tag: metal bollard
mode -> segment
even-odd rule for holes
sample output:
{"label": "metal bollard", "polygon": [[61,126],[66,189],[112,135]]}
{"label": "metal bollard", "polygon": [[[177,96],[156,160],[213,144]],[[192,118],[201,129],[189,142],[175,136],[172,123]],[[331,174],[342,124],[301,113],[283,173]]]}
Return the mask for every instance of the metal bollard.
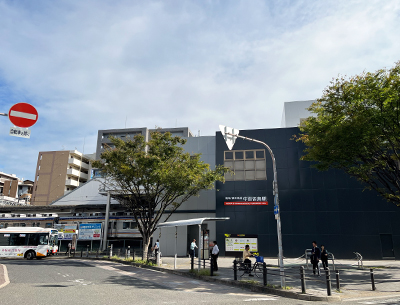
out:
{"label": "metal bollard", "polygon": [[136,258],[135,255],[135,249],[133,249],[133,254],[132,252],[133,256],[133,257],[134,262]]}
{"label": "metal bollard", "polygon": [[214,261],[212,255],[210,258],[210,276],[213,276],[214,266]]}
{"label": "metal bollard", "polygon": [[96,253],[96,258],[100,257],[99,256],[99,248]]}
{"label": "metal bollard", "polygon": [[129,259],[130,257],[130,246],[128,246],[127,255]]}
{"label": "metal bollard", "polygon": [[128,257],[128,251],[129,250],[125,249],[125,259],[129,258]]}
{"label": "metal bollard", "polygon": [[330,271],[328,267],[326,270],[326,277],[327,291],[327,295],[330,296],[331,296],[332,292],[331,294],[331,286]]}
{"label": "metal bollard", "polygon": [[109,254],[109,258],[113,257],[112,256],[113,250],[113,244],[111,244],[110,247]]}
{"label": "metal bollard", "polygon": [[117,256],[120,257],[120,250],[122,249],[118,249]]}
{"label": "metal bollard", "polygon": [[267,284],[267,271],[266,264],[264,261],[263,266],[263,285],[266,286]]}
{"label": "metal bollard", "polygon": [[191,270],[194,270],[194,257],[195,256],[191,255]]}
{"label": "metal bollard", "polygon": [[87,257],[89,257],[89,245],[87,245],[86,256]]}
{"label": "metal bollard", "polygon": [[372,286],[372,290],[375,291],[376,289],[374,278],[374,272],[372,268],[371,267],[370,272]]}
{"label": "metal bollard", "polygon": [[237,281],[237,261],[235,260],[233,261],[234,267],[234,280]]}
{"label": "metal bollard", "polygon": [[303,266],[301,266],[300,269],[300,273],[301,285],[302,293],[306,294],[306,288],[305,275],[305,271]]}
{"label": "metal bollard", "polygon": [[81,250],[81,259],[83,256],[83,250]]}
{"label": "metal bollard", "polygon": [[336,270],[336,289],[339,293],[340,291],[340,281],[339,270]]}

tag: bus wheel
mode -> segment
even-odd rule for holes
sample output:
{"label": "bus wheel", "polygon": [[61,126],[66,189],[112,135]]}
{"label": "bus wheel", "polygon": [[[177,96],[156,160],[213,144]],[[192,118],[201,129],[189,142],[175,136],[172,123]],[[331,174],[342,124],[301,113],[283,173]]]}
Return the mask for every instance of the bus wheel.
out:
{"label": "bus wheel", "polygon": [[35,252],[33,251],[28,251],[26,254],[26,259],[31,260],[35,257]]}

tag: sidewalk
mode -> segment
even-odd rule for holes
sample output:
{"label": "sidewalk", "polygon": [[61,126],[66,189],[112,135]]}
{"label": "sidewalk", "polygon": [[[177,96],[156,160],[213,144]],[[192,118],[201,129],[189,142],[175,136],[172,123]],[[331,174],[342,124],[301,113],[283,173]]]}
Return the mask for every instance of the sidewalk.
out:
{"label": "sidewalk", "polygon": [[[312,275],[311,265],[307,270],[305,259],[286,259],[284,260],[287,289],[280,289],[280,281],[278,263],[278,259],[268,259],[264,258],[268,270],[267,279],[267,287],[263,286],[263,280],[262,275],[250,277],[246,274],[241,277],[243,272],[238,272],[238,280],[234,282],[233,263],[234,258],[230,257],[220,257],[218,260],[219,269],[215,276],[200,276],[201,279],[227,285],[237,286],[259,292],[268,293],[291,298],[314,301],[335,301],[387,296],[389,297],[400,296],[400,261],[390,260],[368,261],[364,261],[364,269],[358,269],[356,260],[335,260],[335,269],[339,270],[340,278],[340,292],[336,291],[336,275],[331,263],[329,267],[331,271],[331,278],[332,296],[327,298],[327,289],[325,272],[322,269],[320,277]],[[190,276],[190,258],[177,258],[177,269],[174,270],[174,257],[162,257],[162,265],[159,267],[148,267],[152,269],[162,270],[179,275]],[[300,266],[305,267],[306,281],[306,294],[301,294],[300,271]],[[370,268],[373,268],[375,280],[376,290],[372,291]],[[89,258],[95,258],[95,255],[89,255]],[[82,259],[86,259],[86,255],[83,255]]]}
{"label": "sidewalk", "polygon": [[[335,270],[339,270],[341,292],[336,292],[336,275],[332,265],[330,263],[331,275],[332,296],[336,296],[345,299],[389,295],[400,295],[400,261],[389,260],[371,261],[364,261],[364,270],[358,269],[356,260],[335,260]],[[312,275],[312,267],[306,268],[306,263],[304,259],[284,259],[286,275],[286,285],[291,289],[287,290],[296,293],[301,293],[300,272],[300,266],[304,266],[306,275],[306,293],[313,296],[326,297],[327,295],[326,275],[324,270],[321,270],[321,277]],[[218,260],[219,269],[216,277],[228,281],[233,281],[233,262],[234,258],[229,257],[220,257]],[[280,287],[280,281],[278,263],[278,259],[264,259],[268,269],[267,278],[268,287]],[[177,258],[177,269],[180,271],[189,272],[190,268],[190,258]],[[250,277],[246,274],[240,277],[244,273],[238,271],[238,281],[257,281],[262,285],[263,280],[262,275]],[[163,257],[162,262],[162,268],[174,269],[174,257]],[[376,290],[372,291],[370,271],[371,266],[374,271]]]}

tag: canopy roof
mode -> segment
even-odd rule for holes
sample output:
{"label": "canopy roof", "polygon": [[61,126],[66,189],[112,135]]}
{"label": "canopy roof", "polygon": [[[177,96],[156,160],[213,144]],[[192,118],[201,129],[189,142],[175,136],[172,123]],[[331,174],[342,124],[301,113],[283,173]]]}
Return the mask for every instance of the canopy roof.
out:
{"label": "canopy roof", "polygon": [[204,222],[213,221],[223,221],[231,219],[228,217],[207,217],[205,218],[199,218],[183,220],[167,222],[161,223],[157,225],[158,228],[173,227],[181,226],[196,225],[200,225]]}

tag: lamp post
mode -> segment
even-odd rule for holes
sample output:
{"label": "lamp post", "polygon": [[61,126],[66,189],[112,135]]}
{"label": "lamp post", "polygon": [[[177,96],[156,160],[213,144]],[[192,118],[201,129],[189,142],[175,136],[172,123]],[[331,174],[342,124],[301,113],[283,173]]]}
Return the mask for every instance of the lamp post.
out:
{"label": "lamp post", "polygon": [[265,143],[261,141],[239,135],[239,130],[231,128],[221,125],[219,125],[221,131],[223,135],[229,150],[232,150],[233,146],[237,137],[242,139],[258,143],[264,145],[270,153],[272,160],[274,177],[273,186],[274,202],[274,206],[277,211],[275,214],[275,218],[277,221],[278,249],[279,253],[279,261],[281,284],[282,288],[286,286],[285,282],[283,256],[281,226],[280,212],[279,205],[279,200],[278,187],[277,176],[276,163],[275,158],[273,152],[269,146]]}

